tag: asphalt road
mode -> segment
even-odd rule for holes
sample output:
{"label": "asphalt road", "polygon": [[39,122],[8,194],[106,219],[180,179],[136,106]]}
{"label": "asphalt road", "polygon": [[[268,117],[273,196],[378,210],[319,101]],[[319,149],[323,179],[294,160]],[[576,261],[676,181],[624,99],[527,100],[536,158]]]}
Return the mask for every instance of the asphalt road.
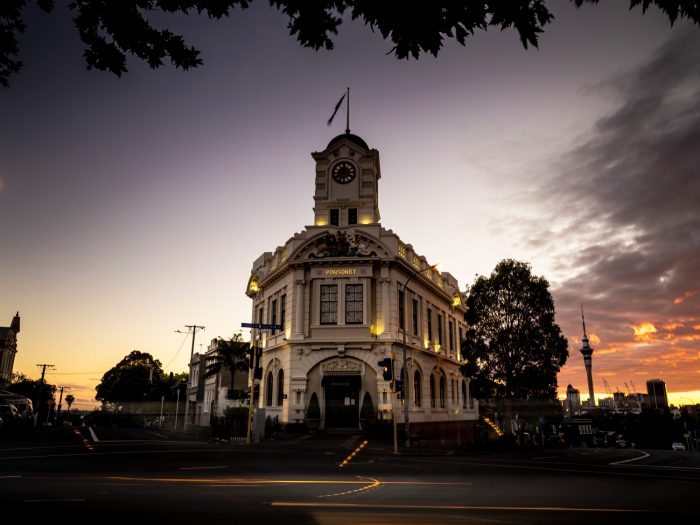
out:
{"label": "asphalt road", "polygon": [[6,517],[9,508],[33,517],[81,516],[97,523],[190,520],[199,524],[224,518],[229,523],[383,524],[434,524],[667,523],[696,523],[700,522],[700,452],[685,452],[593,449],[540,450],[532,453],[506,454],[474,454],[456,446],[420,448],[395,456],[386,444],[367,442],[359,435],[301,436],[293,440],[252,444],[215,442],[157,430],[95,428],[93,435],[88,428],[55,428],[17,437],[3,436],[0,445],[0,512]]}

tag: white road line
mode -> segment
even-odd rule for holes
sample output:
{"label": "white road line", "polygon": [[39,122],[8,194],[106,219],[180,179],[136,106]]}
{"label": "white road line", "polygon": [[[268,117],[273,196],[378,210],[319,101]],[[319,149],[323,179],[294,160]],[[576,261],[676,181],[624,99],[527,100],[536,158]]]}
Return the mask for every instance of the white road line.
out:
{"label": "white road line", "polygon": [[558,456],[548,456],[546,457],[538,457],[531,459],[534,461],[548,459],[556,458]]}
{"label": "white road line", "polygon": [[22,476],[18,475],[12,475],[10,476],[0,476],[0,479],[15,478],[19,478]]}
{"label": "white road line", "polygon": [[228,468],[228,466],[206,466],[204,467],[182,467],[179,469],[184,470],[192,470],[211,469],[215,469]]}
{"label": "white road line", "polygon": [[644,455],[634,458],[620,461],[616,462],[609,463],[609,465],[614,465],[627,463],[636,461],[650,456],[651,455],[647,453],[640,450],[639,451]]}
{"label": "white road line", "polygon": [[93,427],[88,427],[90,433],[94,442],[99,442],[99,440],[96,436],[92,428]]}

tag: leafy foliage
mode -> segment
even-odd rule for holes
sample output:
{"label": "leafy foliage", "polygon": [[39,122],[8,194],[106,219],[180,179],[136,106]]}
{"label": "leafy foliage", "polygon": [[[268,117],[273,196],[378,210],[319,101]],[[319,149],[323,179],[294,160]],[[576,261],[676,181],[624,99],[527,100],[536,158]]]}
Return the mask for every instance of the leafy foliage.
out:
{"label": "leafy foliage", "polygon": [[39,413],[41,418],[42,413],[45,415],[51,403],[55,401],[55,395],[57,391],[57,386],[49,383],[44,380],[40,399],[37,404],[37,398],[39,394],[39,387],[41,383],[40,379],[31,379],[21,373],[13,374],[9,385],[5,388],[9,391],[28,398],[34,403],[34,411]]}
{"label": "leafy foliage", "polygon": [[321,417],[320,406],[316,392],[314,392],[311,396],[306,415],[306,419],[320,419]]}
{"label": "leafy foliage", "polygon": [[204,378],[214,377],[223,370],[229,370],[231,374],[231,384],[230,388],[233,389],[234,383],[234,375],[236,371],[247,371],[249,367],[245,354],[249,351],[250,345],[242,340],[241,334],[234,334],[228,341],[219,337],[217,341],[217,346],[215,355],[207,359],[207,364]]}
{"label": "leafy foliage", "polygon": [[360,412],[360,419],[375,419],[375,412],[373,402],[370,393],[366,391]]}
{"label": "leafy foliage", "polygon": [[471,290],[467,301],[468,311],[464,319],[470,324],[461,348],[466,361],[461,370],[464,375],[472,380],[471,388],[473,396],[482,399],[495,396],[507,398],[556,397],[556,376],[568,357],[568,343],[554,319],[554,303],[548,289],[549,284],[545,278],[532,275],[530,264],[508,259],[500,262],[489,277],[478,276]]}
{"label": "leafy foliage", "polygon": [[[129,404],[133,407],[136,402],[143,401],[159,401],[161,397],[174,398],[174,394],[170,388],[171,384],[170,379],[162,370],[161,362],[153,358],[151,354],[134,350],[115,366],[104,374],[100,383],[96,388],[96,399],[102,401],[121,406]],[[150,371],[153,367],[152,381],[149,381]]]}
{"label": "leafy foliage", "polygon": [[68,411],[70,411],[70,408],[75,401],[75,397],[71,394],[69,394],[65,397],[65,401],[68,407]]}
{"label": "leafy foliage", "polygon": [[[394,45],[390,52],[400,59],[418,58],[421,53],[439,54],[445,38],[454,38],[461,44],[478,29],[486,31],[489,27],[516,30],[524,47],[538,46],[538,36],[553,18],[545,0],[437,0],[408,3],[395,0],[316,0],[269,0],[270,5],[289,17],[288,30],[303,47],[333,49],[333,39],[343,21],[342,15],[349,11],[353,20],[361,20],[373,30],[377,30]],[[88,67],[111,72],[119,76],[126,72],[126,54],[130,53],[145,61],[154,69],[163,65],[163,59],[168,57],[176,67],[186,70],[202,65],[198,50],[185,44],[183,37],[169,31],[155,29],[145,17],[150,12],[206,14],[209,18],[220,19],[237,7],[247,9],[252,0],[73,0],[66,6],[77,13],[74,21],[80,37],[87,47],[83,55]],[[19,71],[23,63],[9,57],[18,55],[17,35],[27,29],[22,20],[22,11],[32,0],[1,0],[0,5],[0,83],[7,88],[9,76]],[[700,7],[694,0],[630,0],[630,8],[641,5],[645,13],[650,5],[657,5],[673,24],[679,18],[688,18],[697,24],[700,19]],[[50,13],[54,7],[54,0],[35,0],[40,9]],[[597,4],[600,0],[571,0],[578,8],[585,3]]]}

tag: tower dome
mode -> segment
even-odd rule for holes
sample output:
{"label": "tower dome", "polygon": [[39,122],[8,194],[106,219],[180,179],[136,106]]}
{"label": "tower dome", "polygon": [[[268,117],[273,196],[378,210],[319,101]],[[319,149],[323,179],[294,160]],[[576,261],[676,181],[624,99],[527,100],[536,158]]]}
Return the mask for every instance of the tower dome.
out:
{"label": "tower dome", "polygon": [[367,150],[371,149],[363,139],[356,135],[347,132],[337,136],[332,139],[326,148],[330,148],[334,144],[338,142],[343,139],[346,139],[355,144]]}

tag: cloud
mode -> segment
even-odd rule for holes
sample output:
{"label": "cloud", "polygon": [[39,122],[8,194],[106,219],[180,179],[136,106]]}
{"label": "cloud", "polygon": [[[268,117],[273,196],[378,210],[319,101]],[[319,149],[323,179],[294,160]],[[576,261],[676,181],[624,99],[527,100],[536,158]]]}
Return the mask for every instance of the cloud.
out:
{"label": "cloud", "polygon": [[[539,212],[509,217],[509,226],[519,233],[524,249],[545,268],[552,283],[558,321],[567,335],[581,334],[580,303],[584,302],[587,328],[595,330],[599,339],[594,357],[594,373],[665,378],[670,391],[697,388],[697,374],[686,366],[700,359],[700,338],[693,323],[700,315],[700,298],[695,289],[700,281],[700,37],[695,28],[681,28],[643,65],[612,78],[599,89],[615,90],[620,104],[575,141],[569,150],[550,163],[551,177],[525,197]],[[581,359],[574,351],[562,373],[568,378]],[[580,371],[575,381],[586,383]]]}

